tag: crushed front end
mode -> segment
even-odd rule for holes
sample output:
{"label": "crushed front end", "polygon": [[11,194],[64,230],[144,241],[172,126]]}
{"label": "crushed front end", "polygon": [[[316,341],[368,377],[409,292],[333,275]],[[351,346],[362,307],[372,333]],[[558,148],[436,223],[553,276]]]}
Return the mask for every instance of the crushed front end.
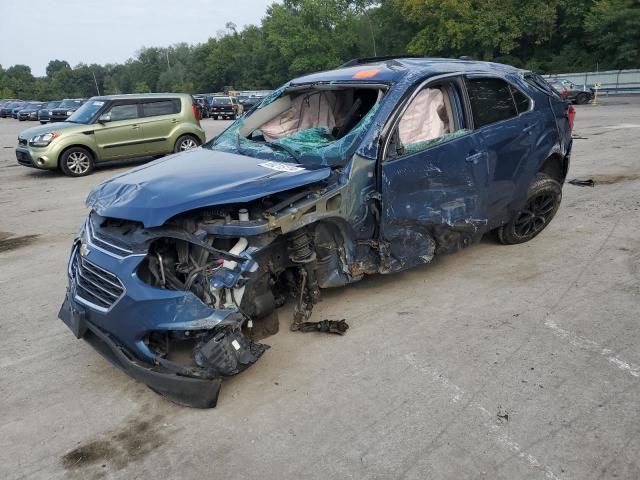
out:
{"label": "crushed front end", "polygon": [[[135,222],[103,218],[92,212],[74,243],[68,265],[69,287],[59,315],[78,338],[84,338],[113,363],[154,390],[181,404],[203,408],[215,406],[222,379],[241,372],[256,361],[268,347],[253,340],[277,331],[277,319],[267,318],[275,307],[276,300],[264,292],[255,292],[260,282],[269,283],[249,252],[259,252],[259,245],[252,245],[244,238],[212,237],[188,219],[176,221],[174,225],[149,229]],[[259,301],[242,308],[246,282],[253,278],[258,279],[249,285]]]}
{"label": "crushed front end", "polygon": [[[345,250],[335,248],[334,235],[340,235],[338,226],[322,222],[298,228],[309,216],[328,215],[327,206],[335,207],[335,193],[323,182],[237,205],[200,208],[177,216],[159,227],[146,228],[141,222],[103,217],[92,211],[74,244],[68,264],[69,287],[59,316],[78,338],[84,338],[109,360],[134,378],[177,403],[198,408],[215,407],[222,379],[241,372],[258,360],[268,347],[258,341],[278,332],[279,324],[276,309],[292,296],[297,303],[292,329],[343,334],[347,327],[343,322],[307,322],[314,304],[318,301],[321,287],[347,284],[360,278],[349,275]],[[318,212],[318,205],[324,205],[325,212]]]}

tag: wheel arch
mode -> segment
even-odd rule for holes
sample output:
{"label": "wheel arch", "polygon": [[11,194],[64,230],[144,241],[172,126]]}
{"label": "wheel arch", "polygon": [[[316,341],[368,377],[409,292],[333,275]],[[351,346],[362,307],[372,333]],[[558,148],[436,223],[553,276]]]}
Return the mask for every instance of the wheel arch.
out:
{"label": "wheel arch", "polygon": [[94,162],[100,161],[94,149],[89,146],[85,144],[79,143],[74,143],[67,146],[62,149],[58,155],[56,162],[57,167],[60,168],[60,161],[63,155],[69,150],[73,148],[78,148],[76,147],[82,148],[88,151],[91,155]]}
{"label": "wheel arch", "polygon": [[556,153],[548,157],[539,168],[537,173],[545,173],[557,181],[562,185],[565,181],[568,169],[568,158]]}

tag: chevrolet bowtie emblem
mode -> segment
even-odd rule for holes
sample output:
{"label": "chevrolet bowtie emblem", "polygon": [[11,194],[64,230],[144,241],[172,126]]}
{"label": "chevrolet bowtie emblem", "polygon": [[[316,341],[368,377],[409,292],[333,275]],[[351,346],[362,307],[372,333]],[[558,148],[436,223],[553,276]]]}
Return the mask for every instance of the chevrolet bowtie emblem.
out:
{"label": "chevrolet bowtie emblem", "polygon": [[79,251],[81,256],[83,257],[87,256],[90,252],[89,248],[84,244],[81,244]]}

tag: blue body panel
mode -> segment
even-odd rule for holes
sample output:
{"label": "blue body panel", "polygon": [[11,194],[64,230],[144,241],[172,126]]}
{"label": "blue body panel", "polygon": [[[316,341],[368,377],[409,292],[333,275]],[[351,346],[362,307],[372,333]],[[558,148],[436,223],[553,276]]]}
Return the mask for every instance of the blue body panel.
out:
{"label": "blue body panel", "polygon": [[323,168],[312,170],[300,168],[292,172],[270,169],[266,160],[199,148],[193,150],[165,157],[113,178],[97,186],[88,196],[87,205],[102,216],[139,221],[147,227],[160,226],[170,218],[180,213],[202,207],[224,204],[247,202],[268,195],[326,179],[330,174],[331,168]]}

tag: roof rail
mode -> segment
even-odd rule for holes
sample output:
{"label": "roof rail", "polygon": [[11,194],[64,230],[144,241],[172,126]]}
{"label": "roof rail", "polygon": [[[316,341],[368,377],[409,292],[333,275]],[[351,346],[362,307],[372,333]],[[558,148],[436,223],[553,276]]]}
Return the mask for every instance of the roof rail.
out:
{"label": "roof rail", "polygon": [[405,54],[403,55],[398,55],[382,56],[359,58],[353,59],[348,61],[340,66],[339,68],[343,68],[355,66],[370,63],[381,61],[393,60],[405,58],[426,58],[421,55],[409,55]]}

